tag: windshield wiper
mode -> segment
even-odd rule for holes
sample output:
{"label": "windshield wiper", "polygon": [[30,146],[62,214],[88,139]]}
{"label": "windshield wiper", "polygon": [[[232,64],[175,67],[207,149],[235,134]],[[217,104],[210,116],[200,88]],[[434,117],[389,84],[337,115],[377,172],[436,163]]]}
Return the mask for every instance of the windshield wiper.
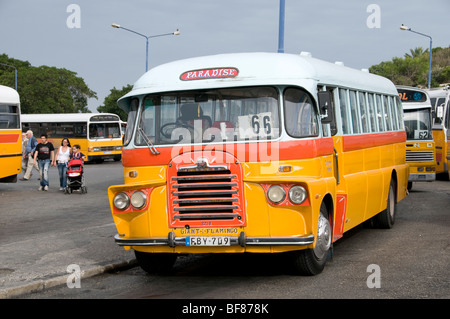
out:
{"label": "windshield wiper", "polygon": [[139,132],[148,146],[149,149],[153,155],[159,155],[160,153],[155,147],[152,142],[146,135],[144,131],[141,127],[138,128]]}

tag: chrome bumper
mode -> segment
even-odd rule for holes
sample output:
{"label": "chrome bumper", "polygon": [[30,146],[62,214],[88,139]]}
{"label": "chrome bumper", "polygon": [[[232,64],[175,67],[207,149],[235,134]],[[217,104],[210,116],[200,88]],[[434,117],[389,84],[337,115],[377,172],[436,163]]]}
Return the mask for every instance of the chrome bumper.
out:
{"label": "chrome bumper", "polygon": [[[268,238],[264,237],[246,237],[244,232],[241,232],[239,237],[230,237],[230,245],[238,245],[242,247],[251,246],[300,246],[309,245],[314,242],[314,235],[312,235],[297,237]],[[114,238],[116,243],[120,246],[167,246],[171,247],[182,246],[186,246],[186,237],[175,237],[174,232],[170,232],[167,238],[143,238],[125,239],[116,234]]]}
{"label": "chrome bumper", "polygon": [[420,182],[425,181],[423,182],[435,181],[436,179],[436,174],[434,173],[410,173],[408,182]]}

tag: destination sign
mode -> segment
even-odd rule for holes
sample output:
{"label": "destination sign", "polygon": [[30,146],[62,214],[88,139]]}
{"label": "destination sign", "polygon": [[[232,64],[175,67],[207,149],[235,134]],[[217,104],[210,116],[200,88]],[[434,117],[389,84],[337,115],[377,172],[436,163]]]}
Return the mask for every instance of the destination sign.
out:
{"label": "destination sign", "polygon": [[402,101],[407,102],[425,102],[427,99],[425,94],[421,92],[412,90],[398,89],[398,92],[400,97]]}
{"label": "destination sign", "polygon": [[214,68],[195,70],[184,72],[180,77],[181,81],[200,80],[208,79],[225,78],[232,78],[237,76],[239,72],[238,69],[229,67],[231,68]]}

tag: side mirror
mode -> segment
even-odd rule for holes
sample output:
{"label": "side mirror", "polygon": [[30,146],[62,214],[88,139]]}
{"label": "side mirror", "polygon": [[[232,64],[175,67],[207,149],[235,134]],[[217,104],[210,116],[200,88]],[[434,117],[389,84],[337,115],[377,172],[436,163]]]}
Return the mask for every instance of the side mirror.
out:
{"label": "side mirror", "polygon": [[319,111],[321,116],[322,123],[332,123],[334,119],[332,107],[332,99],[331,92],[327,91],[319,91],[318,94]]}

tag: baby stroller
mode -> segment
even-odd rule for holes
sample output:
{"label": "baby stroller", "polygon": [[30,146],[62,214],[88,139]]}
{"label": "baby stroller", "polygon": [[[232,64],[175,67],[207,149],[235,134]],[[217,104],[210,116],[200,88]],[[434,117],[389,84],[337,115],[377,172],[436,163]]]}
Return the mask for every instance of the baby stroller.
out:
{"label": "baby stroller", "polygon": [[80,190],[82,194],[87,193],[87,189],[85,185],[83,170],[83,161],[80,159],[73,159],[68,162],[67,179],[67,185],[64,191],[66,195],[67,194],[71,194],[74,190]]}

